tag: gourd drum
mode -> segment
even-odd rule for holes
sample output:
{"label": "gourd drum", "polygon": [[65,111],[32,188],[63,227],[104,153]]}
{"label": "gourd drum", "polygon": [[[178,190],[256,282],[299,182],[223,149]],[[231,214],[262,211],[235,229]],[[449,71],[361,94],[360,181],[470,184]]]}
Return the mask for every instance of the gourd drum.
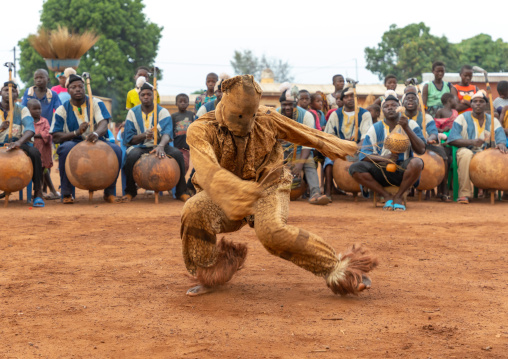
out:
{"label": "gourd drum", "polygon": [[300,198],[303,194],[306,189],[306,185],[302,178],[301,177],[297,177],[293,179],[291,186],[290,197],[290,201],[294,201]]}
{"label": "gourd drum", "polygon": [[410,141],[408,137],[404,134],[392,131],[386,138],[384,143],[384,147],[389,150],[393,153],[395,154],[399,153],[403,153],[408,149],[410,145]]}
{"label": "gourd drum", "polygon": [[119,169],[119,165],[117,157],[113,149],[108,145],[102,141],[98,141],[94,143],[87,141],[82,141],[73,148],[69,153],[66,160],[65,167],[66,173],[69,180],[75,187],[93,192],[94,191],[104,189],[111,185],[116,179]]}
{"label": "gourd drum", "polygon": [[171,190],[178,183],[180,176],[180,169],[176,160],[167,156],[161,159],[154,154],[144,154],[136,162],[133,169],[133,176],[135,181],[141,188],[157,192]]}
{"label": "gourd drum", "polygon": [[470,163],[469,172],[470,170],[470,179],[476,187],[483,189],[487,189],[508,191],[508,154],[503,154],[497,149],[487,149],[474,155]]}
{"label": "gourd drum", "polygon": [[26,187],[31,181],[33,174],[33,167],[30,158],[20,149],[16,149],[9,151],[3,146],[0,150],[0,190],[9,193],[19,191]]}
{"label": "gourd drum", "polygon": [[420,181],[417,190],[431,190],[438,186],[442,181],[444,177],[445,173],[445,165],[444,161],[441,156],[432,151],[427,150],[424,154],[420,156],[415,154],[415,157],[421,158],[424,163],[424,168],[421,174]]}
{"label": "gourd drum", "polygon": [[334,161],[333,168],[333,178],[340,189],[347,192],[357,193],[361,191],[360,186],[353,178],[349,173],[349,168],[354,162],[345,161],[339,158]]}

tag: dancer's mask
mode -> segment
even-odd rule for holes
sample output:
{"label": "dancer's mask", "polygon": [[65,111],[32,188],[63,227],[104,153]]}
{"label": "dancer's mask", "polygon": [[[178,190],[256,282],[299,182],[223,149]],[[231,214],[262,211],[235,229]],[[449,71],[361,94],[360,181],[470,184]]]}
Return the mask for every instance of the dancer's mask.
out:
{"label": "dancer's mask", "polygon": [[224,125],[236,136],[245,137],[250,133],[254,125],[257,111],[258,110],[262,91],[259,85],[254,79],[252,75],[244,75],[231,78],[222,82],[221,87],[223,94],[221,102],[217,105],[216,112],[216,117],[219,122]]}

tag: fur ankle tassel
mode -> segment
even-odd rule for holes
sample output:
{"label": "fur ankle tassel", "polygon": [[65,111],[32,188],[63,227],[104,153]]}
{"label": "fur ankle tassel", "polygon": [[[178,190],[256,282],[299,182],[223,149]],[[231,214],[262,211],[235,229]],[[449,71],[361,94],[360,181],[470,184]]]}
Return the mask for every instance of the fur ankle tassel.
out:
{"label": "fur ankle tassel", "polygon": [[197,272],[197,280],[203,285],[209,287],[219,286],[229,281],[238,269],[244,264],[247,253],[247,246],[240,243],[234,243],[223,238],[218,245],[218,250],[219,252],[216,264],[206,268],[198,267]]}
{"label": "fur ankle tassel", "polygon": [[326,278],[327,286],[336,294],[344,295],[351,294],[358,295],[358,286],[362,283],[364,275],[372,270],[378,265],[378,261],[376,257],[368,253],[368,250],[360,245],[353,245],[352,248],[348,249],[344,254],[339,256],[339,260],[331,273]]}

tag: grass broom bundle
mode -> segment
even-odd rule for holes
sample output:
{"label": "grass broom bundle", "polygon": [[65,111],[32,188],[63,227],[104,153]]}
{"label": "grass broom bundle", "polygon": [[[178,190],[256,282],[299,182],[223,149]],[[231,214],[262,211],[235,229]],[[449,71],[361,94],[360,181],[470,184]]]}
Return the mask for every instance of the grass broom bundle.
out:
{"label": "grass broom bundle", "polygon": [[82,34],[78,34],[69,32],[68,28],[59,26],[56,30],[52,30],[40,29],[37,35],[29,35],[29,41],[32,46],[43,58],[50,59],[79,59],[98,41],[99,37],[98,35],[90,31],[86,31]]}

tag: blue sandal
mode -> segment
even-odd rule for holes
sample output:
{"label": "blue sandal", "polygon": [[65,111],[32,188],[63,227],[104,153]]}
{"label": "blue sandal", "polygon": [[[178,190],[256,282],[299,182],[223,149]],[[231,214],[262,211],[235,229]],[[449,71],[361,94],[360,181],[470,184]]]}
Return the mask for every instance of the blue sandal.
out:
{"label": "blue sandal", "polygon": [[33,207],[36,207],[41,208],[45,207],[45,203],[43,199],[40,197],[36,197],[33,202]]}
{"label": "blue sandal", "polygon": [[393,200],[388,200],[383,207],[383,210],[388,211],[393,211],[394,209],[394,207]]}
{"label": "blue sandal", "polygon": [[406,211],[406,207],[404,205],[400,204],[394,204],[393,206],[393,210],[396,211]]}

